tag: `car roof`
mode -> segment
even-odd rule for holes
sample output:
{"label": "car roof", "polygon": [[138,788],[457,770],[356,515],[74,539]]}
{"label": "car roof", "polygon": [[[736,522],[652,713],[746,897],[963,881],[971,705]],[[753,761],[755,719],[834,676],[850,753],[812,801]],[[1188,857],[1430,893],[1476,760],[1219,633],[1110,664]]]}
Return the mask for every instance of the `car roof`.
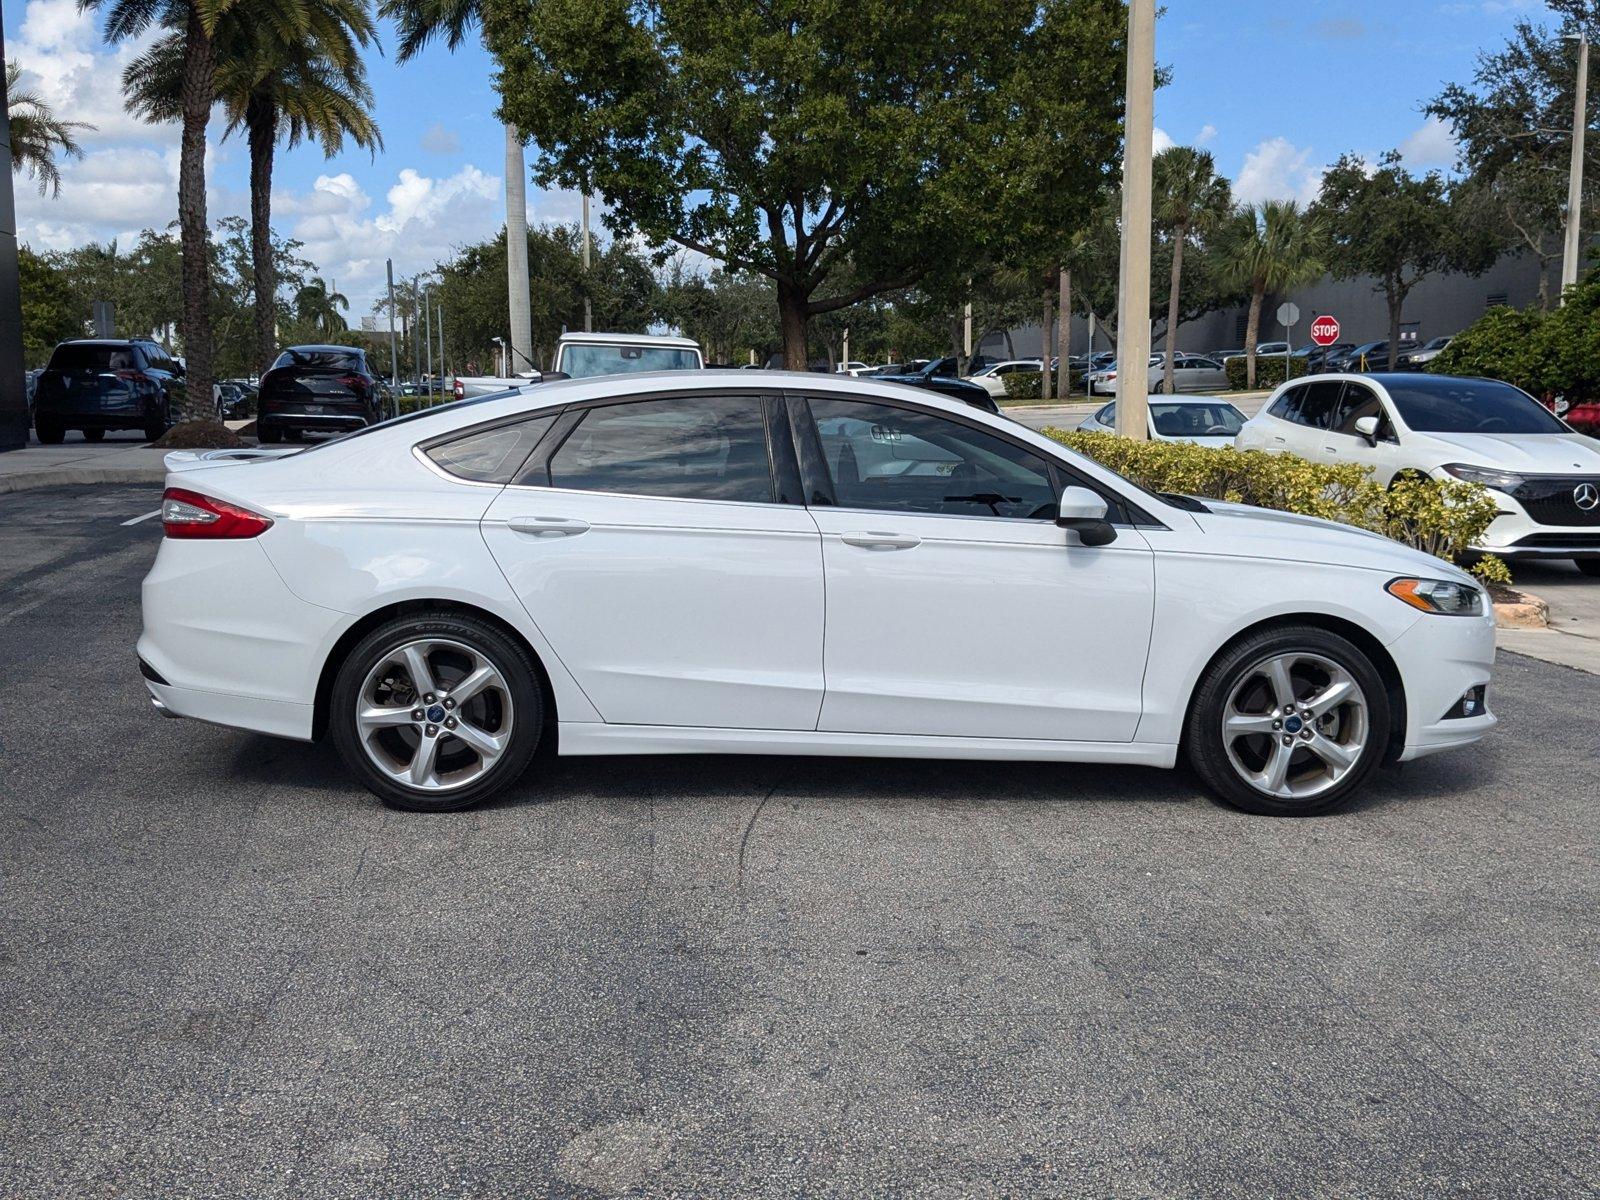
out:
{"label": "car roof", "polygon": [[284,352],[295,351],[303,351],[320,352],[331,351],[347,353],[364,353],[364,348],[344,345],[324,344],[307,344],[284,347]]}
{"label": "car roof", "polygon": [[122,347],[130,346],[136,343],[150,343],[152,339],[146,338],[127,339],[123,338],[81,338],[77,339],[66,339],[57,345],[98,345]]}
{"label": "car roof", "polygon": [[617,332],[608,333],[598,332],[570,332],[562,334],[559,341],[569,344],[611,344],[621,341],[636,344],[658,345],[679,348],[700,349],[699,344],[691,338],[674,335],[663,335]]}

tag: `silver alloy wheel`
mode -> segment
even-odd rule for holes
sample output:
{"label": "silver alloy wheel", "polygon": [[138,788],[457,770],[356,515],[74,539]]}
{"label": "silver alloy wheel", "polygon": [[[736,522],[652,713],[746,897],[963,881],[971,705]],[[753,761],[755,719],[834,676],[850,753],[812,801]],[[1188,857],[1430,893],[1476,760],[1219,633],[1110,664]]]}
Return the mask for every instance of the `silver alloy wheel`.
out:
{"label": "silver alloy wheel", "polygon": [[514,710],[510,689],[500,669],[480,651],[455,639],[426,638],[404,643],[385,654],[369,671],[357,695],[355,721],[360,743],[373,764],[400,786],[423,791],[442,792],[463,787],[487,773],[508,749],[513,729]]}
{"label": "silver alloy wheel", "polygon": [[1359,762],[1370,738],[1370,716],[1364,690],[1347,670],[1323,655],[1292,651],[1265,657],[1246,670],[1232,689],[1223,710],[1221,733],[1228,759],[1240,778],[1256,790],[1277,798],[1299,800],[1314,798],[1338,784]]}

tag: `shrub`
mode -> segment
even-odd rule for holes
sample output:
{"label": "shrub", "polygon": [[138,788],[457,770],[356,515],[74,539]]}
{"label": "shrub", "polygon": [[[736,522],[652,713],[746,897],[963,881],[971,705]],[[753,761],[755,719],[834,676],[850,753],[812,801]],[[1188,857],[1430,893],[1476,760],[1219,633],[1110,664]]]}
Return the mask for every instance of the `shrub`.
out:
{"label": "shrub", "polygon": [[[1029,400],[1039,399],[1041,376],[1039,372],[1015,371],[1004,376],[1007,399]],[[1081,391],[1083,384],[1083,371],[1074,368],[1070,371],[1069,391]]]}
{"label": "shrub", "polygon": [[[1180,493],[1308,515],[1373,531],[1450,561],[1458,560],[1483,535],[1499,509],[1487,489],[1478,484],[1407,477],[1387,489],[1375,481],[1367,468],[1353,464],[1325,465],[1291,456],[1170,442],[1140,441],[1109,434],[1047,428],[1045,434],[1151,491]],[[1488,556],[1475,564],[1472,571],[1487,582],[1509,582],[1509,572],[1502,561]]]}
{"label": "shrub", "polygon": [[[1281,355],[1257,356],[1256,367],[1256,386],[1260,389],[1274,388],[1285,381],[1285,356]],[[1242,354],[1229,359],[1225,366],[1230,389],[1243,391],[1247,386],[1247,360]],[[1288,359],[1288,378],[1294,378],[1308,374],[1307,359],[1291,356]]]}

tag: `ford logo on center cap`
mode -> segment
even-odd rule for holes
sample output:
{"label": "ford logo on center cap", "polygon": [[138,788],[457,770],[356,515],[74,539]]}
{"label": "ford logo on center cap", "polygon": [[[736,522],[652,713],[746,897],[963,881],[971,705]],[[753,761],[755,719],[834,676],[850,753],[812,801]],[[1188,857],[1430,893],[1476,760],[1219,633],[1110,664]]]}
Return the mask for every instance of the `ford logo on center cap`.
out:
{"label": "ford logo on center cap", "polygon": [[440,705],[433,705],[427,711],[426,715],[428,721],[435,723],[442,722],[445,716],[445,709]]}
{"label": "ford logo on center cap", "polygon": [[1301,718],[1297,716],[1290,716],[1284,723],[1285,730],[1290,733],[1297,733],[1303,728],[1303,722]]}

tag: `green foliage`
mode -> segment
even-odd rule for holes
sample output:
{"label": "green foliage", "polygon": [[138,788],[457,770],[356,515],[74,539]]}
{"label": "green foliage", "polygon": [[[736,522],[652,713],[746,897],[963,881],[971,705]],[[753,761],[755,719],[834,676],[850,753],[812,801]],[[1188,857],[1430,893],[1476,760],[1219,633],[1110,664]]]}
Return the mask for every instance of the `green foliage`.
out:
{"label": "green foliage", "polygon": [[[1271,389],[1284,382],[1286,377],[1285,356],[1281,355],[1256,356],[1256,388]],[[1229,387],[1234,390],[1244,390],[1247,386],[1247,360],[1245,355],[1236,355],[1228,360],[1225,366]],[[1296,378],[1308,373],[1307,359],[1298,357],[1288,356],[1287,378]]]}
{"label": "green foliage", "polygon": [[1119,139],[1121,0],[937,0],[909,7],[894,0],[862,0],[845,11],[831,0],[672,0],[646,5],[620,0],[483,0],[487,41],[500,63],[501,116],[532,139],[538,183],[601,193],[608,226],[620,236],[639,232],[656,247],[671,242],[775,281],[789,365],[802,366],[809,318],[938,276],[962,280],[1000,243],[1009,248],[1072,226],[1067,216],[1086,207],[1109,179]]}
{"label": "green foliage", "polygon": [[1040,398],[1041,372],[1034,371],[1030,372],[1016,371],[1005,375],[1004,380],[1007,398],[1035,400]]}
{"label": "green foliage", "polygon": [[1568,290],[1563,307],[1548,311],[1520,310],[1497,306],[1460,334],[1435,361],[1431,369],[1439,373],[1500,379],[1546,400],[1562,395],[1574,406],[1600,401],[1600,271],[1595,271]]}
{"label": "green foliage", "polygon": [[44,365],[57,342],[84,335],[87,313],[80,309],[71,277],[53,259],[37,255],[24,245],[18,249],[22,308],[23,356],[26,367]]}
{"label": "green foliage", "polygon": [[[1376,532],[1445,559],[1455,561],[1483,536],[1499,508],[1482,485],[1407,478],[1386,489],[1373,480],[1368,469],[1354,464],[1322,465],[1292,456],[1170,442],[1140,441],[1107,434],[1047,428],[1044,433],[1151,491],[1180,493],[1286,511],[1338,522]],[[1501,560],[1487,559],[1475,570],[1487,581],[1506,582],[1510,576]]]}

